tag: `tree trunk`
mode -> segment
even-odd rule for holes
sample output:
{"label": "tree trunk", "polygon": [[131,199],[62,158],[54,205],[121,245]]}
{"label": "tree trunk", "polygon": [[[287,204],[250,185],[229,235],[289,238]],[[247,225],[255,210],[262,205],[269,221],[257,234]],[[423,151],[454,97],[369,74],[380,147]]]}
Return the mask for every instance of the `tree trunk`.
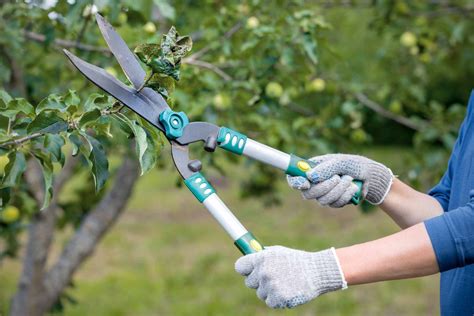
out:
{"label": "tree trunk", "polygon": [[90,211],[63,250],[59,258],[49,271],[45,270],[45,265],[52,236],[49,238],[49,244],[44,241],[48,235],[53,236],[55,219],[55,209],[46,214],[54,214],[50,216],[42,215],[38,216],[30,226],[27,250],[25,256],[23,269],[17,292],[12,301],[10,316],[34,316],[45,315],[58,300],[64,290],[70,283],[74,273],[78,268],[93,252],[97,244],[105,233],[109,230],[124,208],[131,195],[135,183],[139,175],[139,166],[133,158],[125,157],[122,164],[117,173],[114,184],[97,205]]}

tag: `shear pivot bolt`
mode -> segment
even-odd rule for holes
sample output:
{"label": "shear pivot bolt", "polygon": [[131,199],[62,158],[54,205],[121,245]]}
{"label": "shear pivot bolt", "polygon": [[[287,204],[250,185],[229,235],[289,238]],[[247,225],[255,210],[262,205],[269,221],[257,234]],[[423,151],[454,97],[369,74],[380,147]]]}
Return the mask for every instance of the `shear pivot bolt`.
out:
{"label": "shear pivot bolt", "polygon": [[161,113],[159,117],[159,121],[163,126],[165,130],[166,137],[169,139],[175,139],[181,137],[183,133],[184,127],[190,123],[187,117],[184,112],[175,112],[171,110],[166,110]]}

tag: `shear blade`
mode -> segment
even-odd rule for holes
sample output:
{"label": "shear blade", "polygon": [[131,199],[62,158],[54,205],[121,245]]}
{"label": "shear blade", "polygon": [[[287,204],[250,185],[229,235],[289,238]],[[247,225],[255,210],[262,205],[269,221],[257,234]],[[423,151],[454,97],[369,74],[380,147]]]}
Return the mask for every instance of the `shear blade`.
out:
{"label": "shear blade", "polygon": [[109,23],[100,14],[96,14],[96,20],[102,34],[109,48],[119,63],[122,69],[133,86],[137,89],[142,85],[145,79],[146,73],[141,66],[135,55],[132,52],[124,41]]}
{"label": "shear blade", "polygon": [[[83,75],[97,86],[115,98],[136,113],[148,121],[148,122],[162,131],[164,131],[164,129],[159,122],[159,116],[162,111],[163,104],[160,105],[156,103],[162,101],[167,107],[167,105],[163,98],[149,88],[144,88],[145,91],[139,92],[125,85],[114,77],[101,68],[91,64],[81,59],[65,49],[63,49],[64,52],[69,59],[73,64]],[[149,98],[148,94],[156,99],[154,100]],[[148,95],[141,94],[144,92]]]}

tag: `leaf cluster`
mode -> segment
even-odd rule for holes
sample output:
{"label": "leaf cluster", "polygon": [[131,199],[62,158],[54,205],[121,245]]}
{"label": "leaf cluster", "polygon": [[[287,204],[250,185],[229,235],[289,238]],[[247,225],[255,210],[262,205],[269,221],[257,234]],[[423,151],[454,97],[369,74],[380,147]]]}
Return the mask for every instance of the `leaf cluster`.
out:
{"label": "leaf cluster", "polygon": [[188,36],[180,36],[175,27],[173,25],[168,32],[162,36],[161,44],[141,44],[135,48],[134,52],[145,65],[149,67],[150,72],[146,81],[145,85],[154,89],[164,96],[167,99],[174,89],[175,81],[180,81],[180,71],[181,61],[192,48],[192,39]]}
{"label": "leaf cluster", "polygon": [[[8,205],[17,205],[21,212],[20,217],[11,224],[1,224],[18,231],[18,223],[37,212],[49,206],[53,196],[54,176],[64,165],[68,155],[79,156],[84,166],[92,176],[93,184],[85,183],[96,192],[102,191],[110,175],[108,155],[112,153],[114,146],[109,146],[110,142],[120,141],[121,133],[127,140],[132,137],[135,141],[135,150],[143,173],[153,168],[161,149],[161,138],[153,127],[131,113],[121,112],[122,107],[107,97],[96,93],[92,94],[83,102],[73,89],[63,95],[54,94],[50,95],[34,106],[22,98],[12,98],[5,90],[0,90],[0,159],[3,163],[0,191],[1,199],[0,212]],[[30,159],[41,166],[43,181],[43,201],[38,206],[28,193],[32,190],[22,176],[27,171]],[[10,242],[11,247],[15,243]]]}

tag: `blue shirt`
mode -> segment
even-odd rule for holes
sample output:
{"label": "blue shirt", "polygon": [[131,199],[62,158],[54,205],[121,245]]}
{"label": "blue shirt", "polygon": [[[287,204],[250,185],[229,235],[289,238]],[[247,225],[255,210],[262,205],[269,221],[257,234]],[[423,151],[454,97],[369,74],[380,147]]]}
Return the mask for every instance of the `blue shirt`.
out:
{"label": "blue shirt", "polygon": [[434,249],[441,274],[440,295],[441,315],[474,315],[474,89],[469,102],[466,116],[460,130],[459,135],[450,158],[446,172],[438,184],[428,193],[438,200],[445,212],[440,216],[424,221]]}

